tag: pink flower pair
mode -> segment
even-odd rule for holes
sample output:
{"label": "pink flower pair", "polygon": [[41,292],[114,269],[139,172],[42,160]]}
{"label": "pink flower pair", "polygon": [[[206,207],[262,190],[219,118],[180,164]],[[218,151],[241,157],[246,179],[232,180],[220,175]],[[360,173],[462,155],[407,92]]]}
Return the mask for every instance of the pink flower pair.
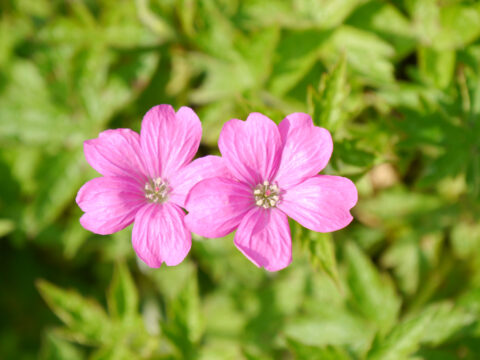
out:
{"label": "pink flower pair", "polygon": [[164,262],[168,265],[177,265],[184,259],[191,247],[191,231],[206,237],[222,237],[237,229],[234,242],[238,249],[255,264],[271,271],[280,270],[291,263],[291,238],[287,215],[309,229],[320,232],[329,232],[343,228],[352,221],[350,210],[357,202],[357,190],[349,179],[337,176],[317,175],[327,164],[334,147],[328,130],[314,126],[308,114],[296,113],[287,116],[278,126],[263,114],[253,113],[244,121],[233,119],[225,124],[220,135],[219,146],[222,157],[208,156],[192,161],[198,149],[202,133],[200,120],[190,107],[182,107],[176,113],[170,105],[159,105],[149,110],[143,120],[140,135],[128,129],[106,130],[98,138],[85,142],[85,155],[89,164],[103,176],[89,181],[79,190],[76,201],[85,214],[80,219],[82,226],[96,234],[111,234],[124,228],[133,222],[132,243],[137,254],[149,267],[158,267]]}

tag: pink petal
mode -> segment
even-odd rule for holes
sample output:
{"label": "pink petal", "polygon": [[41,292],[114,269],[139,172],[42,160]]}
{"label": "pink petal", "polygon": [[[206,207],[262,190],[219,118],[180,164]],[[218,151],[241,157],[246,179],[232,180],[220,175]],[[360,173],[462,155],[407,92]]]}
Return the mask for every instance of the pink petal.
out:
{"label": "pink petal", "polygon": [[150,109],[143,118],[141,133],[141,147],[143,152],[148,173],[151,178],[161,177],[167,179],[192,160],[196,153],[200,143],[202,132],[200,120],[193,110],[187,107],[180,108],[176,114],[173,108],[169,105],[159,105]]}
{"label": "pink petal", "polygon": [[79,206],[85,213],[80,219],[81,225],[86,229],[95,233],[104,235],[116,232],[128,226],[134,219],[136,213],[145,203],[145,197],[138,183],[132,177],[99,177],[91,180],[82,186],[77,195],[76,201]]}
{"label": "pink petal", "polygon": [[246,121],[232,119],[225,124],[221,132],[219,140],[219,149],[225,160],[227,166],[235,178],[251,185],[255,185],[266,180],[270,181],[276,174],[280,160],[282,143],[278,129],[275,123],[267,117],[259,113],[253,113],[248,116]]}
{"label": "pink petal", "polygon": [[139,210],[135,218],[132,234],[132,239],[133,247],[138,256],[149,266],[155,268],[160,267],[163,261],[169,266],[178,265],[187,255],[191,247],[191,234],[186,228],[183,221],[185,214],[181,208],[174,204],[170,203],[156,204],[150,203]]}
{"label": "pink petal", "polygon": [[84,141],[84,151],[87,161],[96,171],[105,176],[125,176],[138,178],[140,182],[144,182],[145,178],[145,173],[140,145],[140,139],[139,134],[129,129],[117,129],[113,130],[107,130],[99,134],[98,138],[90,140]]}
{"label": "pink petal", "polygon": [[279,125],[279,129],[284,145],[282,156],[276,178],[280,187],[285,189],[319,173],[327,164],[331,156],[333,149],[333,143],[330,133],[326,129],[314,126],[310,116],[304,113],[295,113],[287,116]]}
{"label": "pink petal", "polygon": [[308,229],[320,232],[329,232],[338,230],[348,225],[353,218],[349,210],[357,203],[357,191],[355,185],[347,178],[336,176],[319,175],[308,179],[301,183],[289,189],[283,194],[278,206],[282,210],[289,216]]}
{"label": "pink petal", "polygon": [[188,194],[192,187],[202,180],[214,177],[229,177],[229,172],[225,166],[222,158],[218,156],[213,156],[209,155],[195,160],[181,169],[170,178],[170,186],[172,187],[172,191],[169,195],[169,200],[177,204],[182,207],[185,207],[185,201]]}
{"label": "pink petal", "polygon": [[191,231],[202,236],[213,238],[225,236],[234,230],[239,224],[242,218],[254,205],[253,191],[249,187],[244,184],[228,178],[210,178],[200,182],[191,189],[186,201],[186,208],[189,212],[185,219],[186,224]]}
{"label": "pink petal", "polygon": [[249,211],[247,215],[242,220],[235,235],[234,242],[238,249],[252,262],[259,267],[263,267],[269,271],[278,271],[288,266],[292,261],[290,228],[289,227],[287,216],[282,212],[277,209],[266,209],[255,207]]}

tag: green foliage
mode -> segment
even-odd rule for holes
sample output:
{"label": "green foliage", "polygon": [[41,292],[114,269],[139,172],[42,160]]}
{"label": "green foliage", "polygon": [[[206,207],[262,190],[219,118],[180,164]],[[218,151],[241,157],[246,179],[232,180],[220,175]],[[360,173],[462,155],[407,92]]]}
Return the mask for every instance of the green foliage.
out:
{"label": "green foliage", "polygon": [[352,306],[356,307],[361,314],[367,319],[376,323],[376,325],[380,330],[385,331],[391,328],[397,319],[400,303],[392,283],[387,277],[382,278],[378,271],[364,254],[354,245],[349,243],[346,247],[346,259],[348,264],[347,275],[347,280],[351,294]]}
{"label": "green foliage", "polygon": [[[96,359],[399,359],[479,359],[480,348],[480,3],[470,0],[334,0],[254,0],[18,1],[6,0],[0,4],[0,255],[2,324],[0,328],[0,359]],[[74,201],[77,190],[87,180],[97,176],[84,159],[82,143],[106,129],[124,127],[139,130],[141,118],[151,106],[162,103],[193,106],[202,120],[203,136],[200,155],[217,154],[217,139],[223,124],[231,118],[245,119],[250,111],[262,111],[277,122],[290,112],[309,112],[316,124],[331,131],[335,150],[324,174],[347,176],[355,182],[360,194],[351,226],[329,235],[311,232],[292,221],[293,264],[279,273],[268,273],[255,267],[234,248],[231,234],[223,239],[194,238],[191,252],[181,266],[148,270],[133,254],[130,228],[106,237],[88,233],[78,222],[81,213]]]}

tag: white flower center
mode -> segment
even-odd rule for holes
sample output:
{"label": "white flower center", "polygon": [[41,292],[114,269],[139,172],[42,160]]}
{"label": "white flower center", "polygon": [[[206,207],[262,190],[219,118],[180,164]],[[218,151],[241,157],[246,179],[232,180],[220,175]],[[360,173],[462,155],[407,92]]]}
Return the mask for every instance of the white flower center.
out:
{"label": "white flower center", "polygon": [[156,203],[161,203],[165,202],[168,194],[170,190],[168,183],[160,178],[156,178],[148,181],[145,185],[144,189],[145,193],[145,197],[149,202]]}
{"label": "white flower center", "polygon": [[280,199],[280,190],[276,184],[270,184],[269,181],[264,181],[263,184],[259,184],[254,188],[254,192],[255,204],[260,207],[267,208],[275,207],[278,203]]}

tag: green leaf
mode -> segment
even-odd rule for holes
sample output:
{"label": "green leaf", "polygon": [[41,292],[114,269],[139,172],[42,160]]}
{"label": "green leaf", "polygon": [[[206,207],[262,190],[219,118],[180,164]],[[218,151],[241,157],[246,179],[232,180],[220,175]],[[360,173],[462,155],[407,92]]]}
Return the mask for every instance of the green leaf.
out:
{"label": "green leaf", "polygon": [[466,259],[478,256],[477,250],[478,250],[480,246],[480,224],[476,223],[460,222],[455,224],[452,230],[451,237],[451,242],[453,250],[456,256],[462,259]]}
{"label": "green leaf", "polygon": [[176,346],[185,358],[192,358],[197,352],[197,344],[203,334],[205,326],[201,309],[196,270],[185,283],[183,288],[177,296],[169,305],[167,314],[169,321],[164,325],[163,330],[167,336]]}
{"label": "green leaf", "polygon": [[127,266],[122,262],[118,262],[115,267],[113,277],[108,294],[107,300],[110,316],[115,319],[120,319],[124,321],[131,321],[138,314],[138,297],[137,290]]}
{"label": "green leaf", "polygon": [[27,231],[34,234],[42,229],[58,217],[66,206],[70,205],[72,200],[86,178],[85,169],[87,165],[84,159],[84,155],[82,149],[75,149],[75,151],[61,152],[51,157],[45,159],[38,170],[41,175],[36,192],[37,195],[32,205],[29,221],[25,226]]}
{"label": "green leaf", "polygon": [[30,61],[24,60],[17,60],[9,70],[8,79],[0,97],[0,104],[2,121],[0,123],[0,138],[2,142],[7,140],[20,141],[26,144],[62,144],[66,142],[76,128],[59,106],[51,101],[49,88],[46,80],[43,76],[38,65]]}
{"label": "green leaf", "polygon": [[69,332],[77,342],[84,344],[96,344],[107,343],[112,340],[112,327],[107,315],[99,304],[94,300],[90,299],[86,299],[75,291],[69,290],[64,290],[44,280],[37,280],[36,285],[43,298],[54,313],[67,325]]}
{"label": "green leaf", "polygon": [[359,145],[358,139],[351,140],[345,139],[335,143],[335,148],[334,159],[340,159],[343,163],[355,166],[364,169],[370,166],[373,166],[375,161],[375,155],[370,152],[363,150]]}
{"label": "green leaf", "polygon": [[399,312],[401,301],[395,292],[395,289],[390,278],[385,275],[381,276],[370,260],[357,246],[352,243],[347,243],[345,250],[346,260],[348,264],[347,281],[350,290],[351,300],[356,308],[369,320],[375,322],[381,332],[386,332],[393,326],[396,321]]}
{"label": "green leaf", "polygon": [[94,353],[88,360],[127,360],[132,359],[137,357],[137,355],[129,351],[125,346],[126,345],[121,343],[119,344],[115,344],[111,346],[104,347]]}
{"label": "green leaf", "polygon": [[459,4],[453,4],[442,6],[434,0],[419,0],[411,3],[415,4],[412,8],[416,33],[421,43],[430,44],[436,49],[440,51],[461,48],[473,41],[480,35],[480,6],[477,4],[471,6]]}
{"label": "green leaf", "polygon": [[373,335],[372,328],[367,325],[362,319],[343,308],[329,304],[328,308],[318,309],[318,314],[306,316],[298,316],[288,323],[285,328],[285,333],[287,337],[308,346],[346,345],[350,345],[355,348],[362,348],[367,345],[369,340]]}
{"label": "green leaf", "polygon": [[340,288],[340,281],[338,273],[335,252],[335,247],[333,241],[333,237],[331,233],[319,233],[311,231],[307,231],[307,244],[311,262],[314,267],[318,267],[327,273],[327,274],[334,282]]}
{"label": "green leaf", "polygon": [[169,25],[163,18],[156,15],[150,8],[150,0],[135,0],[136,5],[139,19],[144,24],[159,38],[163,41],[166,41],[174,36],[174,31]]}
{"label": "green leaf", "polygon": [[329,1],[322,3],[315,0],[300,0],[296,6],[299,12],[303,17],[312,18],[314,23],[323,28],[330,28],[340,26],[344,19],[360,4],[366,0],[347,0]]}
{"label": "green leaf", "polygon": [[411,295],[415,294],[419,287],[421,272],[420,274],[422,257],[419,240],[414,234],[407,234],[405,237],[397,239],[385,252],[382,258],[382,264],[389,268],[393,268],[394,274],[397,280],[398,286],[404,293]]}
{"label": "green leaf", "polygon": [[328,74],[324,74],[322,77],[319,88],[319,93],[311,92],[310,102],[313,109],[313,120],[315,125],[327,128],[331,131],[335,131],[339,126],[342,119],[343,119],[342,108],[348,94],[348,88],[346,80],[346,64],[345,57],[341,57],[339,61],[333,69]]}
{"label": "green leaf", "polygon": [[324,30],[310,29],[301,31],[287,31],[283,32],[275,52],[275,59],[273,67],[271,79],[269,81],[269,88],[272,93],[276,95],[284,95],[294,87],[308,72],[318,60],[320,47],[332,34],[332,30]]}
{"label": "green leaf", "polygon": [[256,90],[262,87],[271,72],[273,53],[278,37],[278,28],[269,28],[249,33],[248,37],[238,35],[227,42],[229,49],[220,56],[215,57],[204,54],[195,54],[191,56],[192,65],[200,71],[206,72],[206,78],[199,88],[193,90],[190,96],[195,103],[206,103],[223,99],[230,99],[233,97],[238,96],[250,90]]}
{"label": "green leaf", "polygon": [[321,58],[330,64],[337,62],[340,56],[345,55],[349,66],[364,83],[377,86],[393,83],[394,79],[394,68],[391,59],[395,53],[394,49],[391,45],[374,34],[370,32],[361,30],[350,26],[343,25],[335,29],[334,33],[322,47],[320,53]]}
{"label": "green leaf", "polygon": [[249,19],[255,25],[260,24],[264,26],[279,25],[288,29],[316,28],[323,29],[333,28],[340,25],[358,5],[366,0],[344,0],[320,2],[313,0],[299,0],[294,2],[290,2],[282,0],[271,0],[267,1],[251,0],[242,1],[245,5],[241,7],[242,15]]}
{"label": "green leaf", "polygon": [[412,51],[415,46],[413,27],[410,20],[399,10],[393,4],[379,0],[367,1],[364,5],[357,8],[347,20],[347,23],[361,29],[373,32],[384,39],[393,44],[396,49],[397,56],[404,56]]}
{"label": "green leaf", "polygon": [[41,350],[40,355],[40,360],[62,360],[66,359],[73,360],[81,360],[85,358],[80,350],[75,346],[70,343],[59,337],[52,331],[48,331],[44,339]]}
{"label": "green leaf", "polygon": [[183,32],[188,36],[193,36],[195,32],[194,25],[195,16],[197,3],[193,0],[177,0],[176,2],[178,17],[179,17]]}
{"label": "green leaf", "polygon": [[444,302],[432,305],[431,305],[424,310],[426,312],[430,312],[433,314],[431,320],[423,333],[422,343],[428,344],[431,346],[438,346],[445,342],[459,332],[475,322],[477,318],[474,313],[460,306],[456,306],[449,302]]}
{"label": "green leaf", "polygon": [[309,346],[301,343],[292,339],[287,339],[288,346],[295,356],[295,359],[302,360],[348,360],[353,358],[342,347],[332,346],[319,347],[313,346]]}
{"label": "green leaf", "polygon": [[61,240],[64,247],[64,256],[68,259],[73,259],[87,239],[91,236],[90,232],[86,231],[80,223],[79,218],[83,215],[82,211],[77,207],[73,212],[74,216],[71,216],[61,234]]}
{"label": "green leaf", "polygon": [[409,319],[402,322],[383,338],[381,336],[377,336],[367,356],[367,360],[396,360],[406,358],[417,350],[424,335],[428,328],[434,314],[432,311],[426,311],[417,316],[413,316]]}
{"label": "green leaf", "polygon": [[0,219],[0,238],[6,235],[7,235],[15,229],[15,222],[9,219]]}
{"label": "green leaf", "polygon": [[439,51],[426,47],[420,47],[418,51],[419,65],[421,73],[427,82],[428,83],[439,88],[446,88],[451,83],[455,68],[455,52],[451,50],[450,51],[444,50]]}

